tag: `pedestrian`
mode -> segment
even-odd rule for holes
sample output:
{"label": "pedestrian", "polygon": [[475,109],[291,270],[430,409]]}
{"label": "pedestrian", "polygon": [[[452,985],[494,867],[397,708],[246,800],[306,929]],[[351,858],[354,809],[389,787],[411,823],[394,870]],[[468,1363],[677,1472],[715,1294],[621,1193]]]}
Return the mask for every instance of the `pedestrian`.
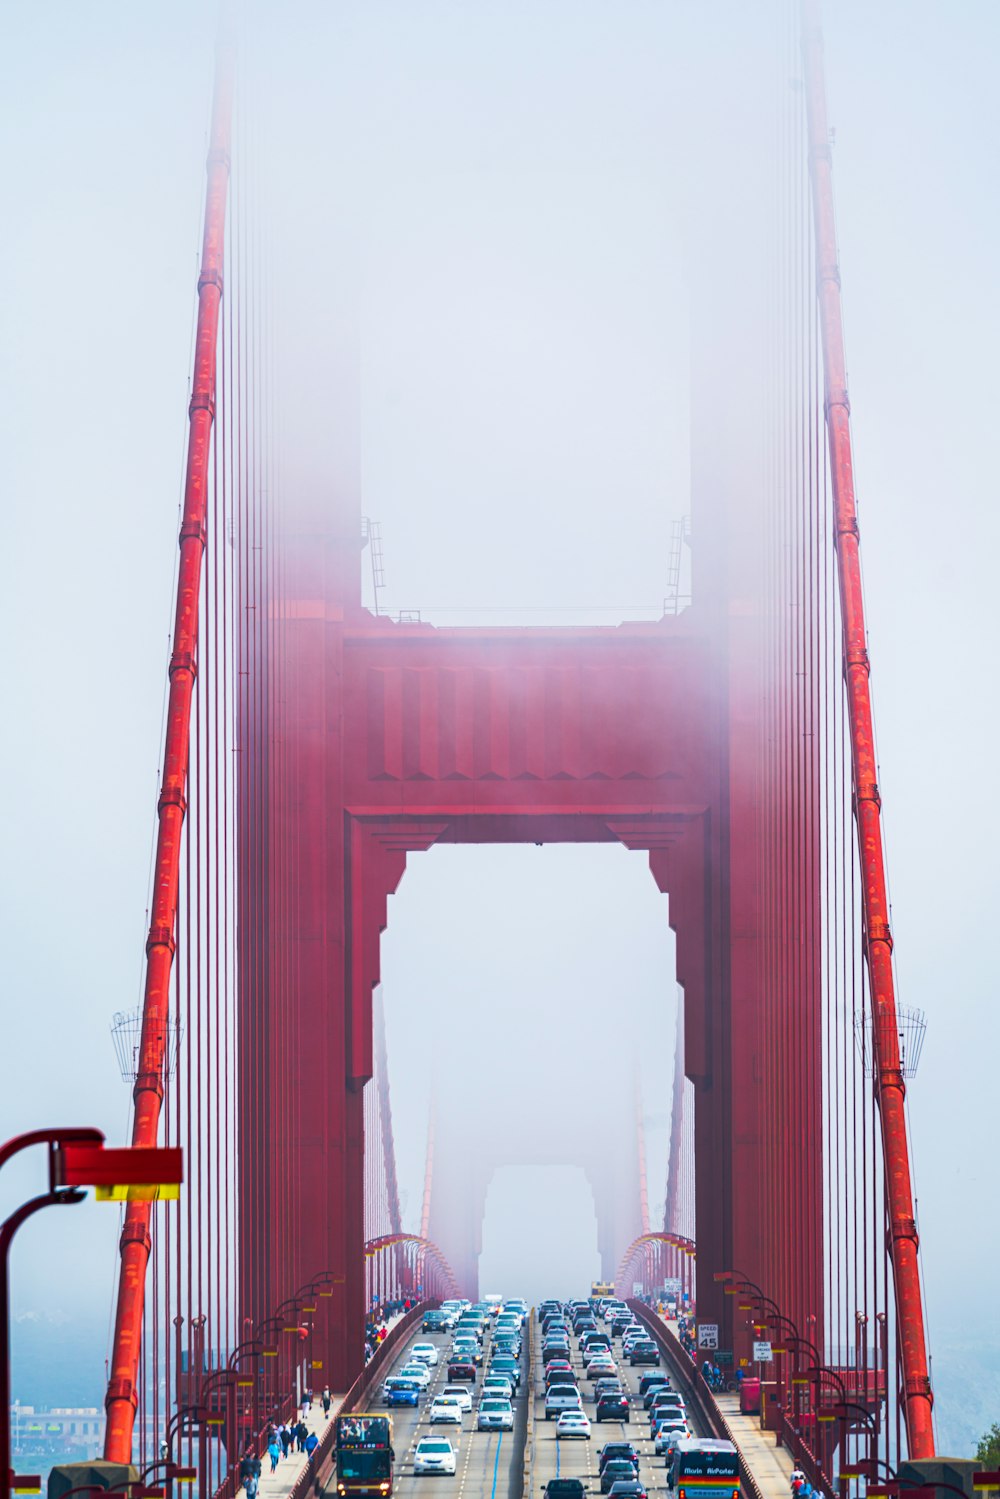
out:
{"label": "pedestrian", "polygon": [[311,1400],[308,1394],[303,1394],[301,1405],[301,1417],[304,1422],[308,1417],[311,1405]]}
{"label": "pedestrian", "polygon": [[260,1461],[253,1452],[251,1447],[247,1446],[240,1463],[239,1475],[241,1484],[244,1488],[249,1499],[253,1499],[257,1492],[261,1470],[261,1465]]}
{"label": "pedestrian", "polygon": [[331,1393],[328,1386],[323,1389],[322,1398],[324,1416],[328,1418],[330,1413],[332,1401]]}
{"label": "pedestrian", "polygon": [[308,1436],[309,1432],[304,1420],[300,1420],[296,1428],[297,1447],[299,1451],[305,1451],[305,1443]]}
{"label": "pedestrian", "polygon": [[306,1439],[305,1448],[308,1460],[311,1462],[315,1451],[319,1444],[319,1440],[315,1432],[310,1432]]}
{"label": "pedestrian", "polygon": [[287,1458],[292,1439],[290,1428],[287,1423],[283,1422],[279,1429],[279,1437],[282,1449],[283,1458]]}
{"label": "pedestrian", "polygon": [[268,1444],[267,1453],[271,1462],[271,1473],[275,1474],[281,1455],[281,1447],[276,1434]]}

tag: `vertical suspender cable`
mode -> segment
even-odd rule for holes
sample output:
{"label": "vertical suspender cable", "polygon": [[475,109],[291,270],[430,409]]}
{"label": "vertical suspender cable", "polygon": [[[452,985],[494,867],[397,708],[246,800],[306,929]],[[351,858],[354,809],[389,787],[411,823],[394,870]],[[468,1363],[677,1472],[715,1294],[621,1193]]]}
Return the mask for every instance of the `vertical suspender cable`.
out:
{"label": "vertical suspender cable", "polygon": [[[141,1039],[134,1095],[132,1147],[155,1147],[158,1138],[169,1015],[169,991],[174,950],[181,849],[189,758],[191,708],[196,669],[199,600],[205,543],[208,466],[214,411],[216,365],[229,168],[230,119],[234,64],[232,40],[224,35],[218,49],[207,178],[205,222],[198,289],[199,301],[179,565],[163,770],[158,807],[158,827],[151,920],[148,940]],[[130,1461],[137,1398],[136,1387],[147,1266],[150,1252],[150,1202],[130,1202],[122,1235],[116,1323],[108,1388],[105,1459],[120,1462]]]}
{"label": "vertical suspender cable", "polygon": [[863,896],[865,949],[871,992],[873,1073],[883,1147],[886,1204],[904,1386],[905,1418],[910,1458],[922,1459],[934,1456],[932,1409],[904,1106],[905,1090],[900,1057],[871,701],[856,508],[832,182],[818,0],[803,0],[803,35],[818,286],[824,362],[826,415],[829,440],[844,643],[844,666],[850,722],[856,823]]}

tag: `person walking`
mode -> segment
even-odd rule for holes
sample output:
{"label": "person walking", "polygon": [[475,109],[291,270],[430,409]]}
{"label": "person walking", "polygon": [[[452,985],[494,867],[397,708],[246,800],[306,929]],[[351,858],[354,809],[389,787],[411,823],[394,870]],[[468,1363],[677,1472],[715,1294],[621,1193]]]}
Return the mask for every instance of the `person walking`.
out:
{"label": "person walking", "polygon": [[322,1397],[322,1404],[325,1417],[329,1418],[332,1402],[331,1393],[328,1386],[323,1388]]}
{"label": "person walking", "polygon": [[272,1475],[276,1472],[281,1455],[281,1447],[276,1434],[268,1444],[267,1453],[271,1462],[271,1468],[270,1470]]}
{"label": "person walking", "polygon": [[292,1435],[288,1424],[284,1421],[279,1428],[279,1439],[281,1444],[283,1457],[287,1458],[292,1439]]}
{"label": "person walking", "polygon": [[307,1437],[305,1443],[305,1448],[308,1461],[312,1461],[315,1451],[319,1444],[319,1440],[315,1432],[310,1432]]}
{"label": "person walking", "polygon": [[309,1431],[304,1420],[300,1420],[296,1428],[296,1432],[297,1446],[299,1451],[305,1451],[305,1444]]}

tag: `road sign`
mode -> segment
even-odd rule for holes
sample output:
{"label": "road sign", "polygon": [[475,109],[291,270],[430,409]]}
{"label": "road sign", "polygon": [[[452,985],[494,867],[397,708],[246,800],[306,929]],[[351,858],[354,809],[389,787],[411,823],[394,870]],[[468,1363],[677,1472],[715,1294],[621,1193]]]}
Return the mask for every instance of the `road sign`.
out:
{"label": "road sign", "polygon": [[726,1367],[731,1367],[733,1363],[733,1354],[732,1350],[720,1350],[716,1350],[714,1362],[721,1368]]}
{"label": "road sign", "polygon": [[705,1350],[717,1350],[719,1330],[717,1324],[698,1323],[698,1348]]}
{"label": "road sign", "polygon": [[773,1362],[773,1355],[771,1341],[755,1341],[753,1345],[753,1357],[756,1362],[764,1362],[768,1363]]}
{"label": "road sign", "polygon": [[633,1281],[633,1296],[637,1297],[641,1296],[643,1289],[643,1281]]}

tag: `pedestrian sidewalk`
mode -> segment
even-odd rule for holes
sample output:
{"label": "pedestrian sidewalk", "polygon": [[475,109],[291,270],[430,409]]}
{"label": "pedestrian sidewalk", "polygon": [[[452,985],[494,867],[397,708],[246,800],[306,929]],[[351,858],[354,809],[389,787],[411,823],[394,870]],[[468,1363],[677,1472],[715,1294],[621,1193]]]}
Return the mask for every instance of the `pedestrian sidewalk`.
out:
{"label": "pedestrian sidewalk", "polygon": [[714,1398],[744,1462],[765,1499],[789,1499],[791,1492],[791,1476],[794,1464],[786,1448],[777,1445],[775,1434],[761,1429],[758,1415],[741,1415],[738,1393],[719,1393]]}

